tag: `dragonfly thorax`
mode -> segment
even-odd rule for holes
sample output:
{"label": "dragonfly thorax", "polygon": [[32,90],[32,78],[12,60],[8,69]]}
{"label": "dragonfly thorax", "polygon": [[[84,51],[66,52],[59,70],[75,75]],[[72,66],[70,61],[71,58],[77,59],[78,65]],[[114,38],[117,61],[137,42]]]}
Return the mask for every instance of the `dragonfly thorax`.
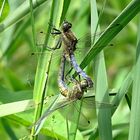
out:
{"label": "dragonfly thorax", "polygon": [[76,84],[77,85],[74,85],[72,90],[69,91],[69,95],[68,93],[70,99],[81,99],[85,91],[87,91],[88,84],[86,80],[82,80],[81,82]]}
{"label": "dragonfly thorax", "polygon": [[73,54],[76,49],[77,39],[71,30],[67,30],[66,32],[62,32],[61,34],[62,44],[64,51],[65,54],[69,55]]}

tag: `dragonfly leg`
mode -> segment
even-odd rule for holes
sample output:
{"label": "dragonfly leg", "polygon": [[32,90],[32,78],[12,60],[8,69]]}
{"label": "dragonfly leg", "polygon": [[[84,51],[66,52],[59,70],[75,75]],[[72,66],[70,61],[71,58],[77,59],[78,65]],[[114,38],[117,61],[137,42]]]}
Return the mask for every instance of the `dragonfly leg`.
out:
{"label": "dragonfly leg", "polygon": [[60,30],[55,28],[54,26],[53,29],[53,30],[58,32],[62,32]]}
{"label": "dragonfly leg", "polygon": [[51,24],[53,23],[48,22],[49,26],[53,27],[52,28],[52,30],[56,31],[56,34],[60,33],[61,35],[61,31],[60,30],[55,28],[55,25]]}
{"label": "dragonfly leg", "polygon": [[[60,37],[57,41],[55,46],[54,47],[50,47],[44,44],[40,44],[36,43],[36,46],[43,46],[44,49],[50,51],[57,50],[55,49],[60,49],[62,44],[62,39]],[[34,53],[30,54],[32,55],[36,54]],[[42,49],[42,51],[43,51],[43,50]]]}
{"label": "dragonfly leg", "polygon": [[76,83],[76,79],[75,79],[71,76],[68,77],[68,76],[69,75],[65,76],[65,80],[69,82],[67,83]]}
{"label": "dragonfly leg", "polygon": [[56,47],[53,48],[56,49],[60,49],[60,48],[62,44],[62,41],[60,37],[57,42]]}
{"label": "dragonfly leg", "polygon": [[77,82],[76,83],[73,87],[73,89],[74,90],[70,91],[69,96],[69,98],[73,98],[80,99],[82,98],[84,92],[88,92],[87,91],[88,84],[86,79],[85,81],[85,79],[81,81],[80,78],[80,74],[79,77],[79,82],[77,79],[73,79]]}
{"label": "dragonfly leg", "polygon": [[85,80],[81,80],[81,79],[80,75],[78,75],[80,83],[81,89],[86,92],[87,92],[87,88],[89,84],[88,85],[87,80],[83,79]]}
{"label": "dragonfly leg", "polygon": [[50,33],[53,35],[60,35],[61,33],[61,31],[53,27],[52,30],[53,28],[53,32]]}
{"label": "dragonfly leg", "polygon": [[47,48],[51,49],[49,50],[53,50],[60,49],[61,48],[62,42],[61,38],[59,38],[56,43],[55,47],[48,47],[47,45]]}
{"label": "dragonfly leg", "polygon": [[56,32],[51,32],[52,35],[60,35],[62,33],[60,32],[54,31]]}
{"label": "dragonfly leg", "polygon": [[56,47],[51,47],[47,46],[46,48],[50,50],[54,50],[59,49],[61,48],[62,42],[61,38],[59,38],[55,46]]}

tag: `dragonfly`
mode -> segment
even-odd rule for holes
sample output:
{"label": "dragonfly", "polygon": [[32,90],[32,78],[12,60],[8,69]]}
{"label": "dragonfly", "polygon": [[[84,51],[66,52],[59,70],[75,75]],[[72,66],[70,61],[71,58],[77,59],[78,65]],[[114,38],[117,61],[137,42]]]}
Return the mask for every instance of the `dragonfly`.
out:
{"label": "dragonfly", "polygon": [[[87,86],[89,88],[93,87],[93,82],[89,76],[81,69],[77,62],[75,58],[74,52],[76,49],[76,45],[78,42],[77,38],[75,36],[71,30],[72,24],[70,22],[66,21],[65,21],[62,23],[61,30],[59,30],[55,28],[53,28],[54,30],[55,31],[50,34],[59,35],[60,37],[56,47],[51,49],[59,49],[62,45],[63,49],[63,52],[61,60],[60,72],[59,71],[58,82],[59,89],[61,93],[63,96],[73,98],[73,96],[77,96],[79,99],[81,94],[78,95],[78,93],[83,93],[83,90],[86,90]],[[75,87],[79,87],[79,91],[76,90],[76,95],[70,92],[64,80],[64,75],[65,63],[66,59],[68,61],[80,77],[81,76],[84,80],[82,81],[82,85],[81,83],[77,84],[80,85]],[[73,91],[75,92],[75,88]]]}

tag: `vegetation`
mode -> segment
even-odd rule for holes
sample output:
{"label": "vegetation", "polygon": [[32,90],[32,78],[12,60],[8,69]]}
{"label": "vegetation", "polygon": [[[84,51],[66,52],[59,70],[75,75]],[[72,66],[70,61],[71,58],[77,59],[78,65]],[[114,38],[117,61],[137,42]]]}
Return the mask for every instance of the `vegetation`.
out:
{"label": "vegetation", "polygon": [[[140,10],[140,0],[135,0],[131,1],[126,0],[122,1],[100,0],[97,1],[93,0],[88,1],[84,0],[58,0],[46,0],[14,1],[16,0],[8,1],[0,1],[0,91],[0,138],[5,140],[12,139],[12,140],[23,139],[37,140],[52,139],[70,140],[79,139],[122,140],[128,139],[131,140],[140,140],[140,126],[139,121],[140,111],[139,107],[140,99],[140,85],[140,62],[139,58],[140,44],[139,40],[140,22],[138,14]],[[72,30],[79,40],[78,41],[76,57],[78,63],[94,81],[94,90],[88,91],[85,95],[91,94],[90,99],[78,101],[77,103],[72,103],[65,107],[61,107],[61,109],[54,112],[47,118],[38,135],[34,135],[36,131],[33,124],[38,120],[45,110],[55,103],[55,97],[60,95],[57,82],[57,78],[60,65],[60,61],[62,48],[56,51],[48,51],[47,46],[51,47],[55,46],[56,42],[59,39],[51,34],[53,26],[60,30],[61,24],[65,19],[72,23]],[[72,76],[77,79],[77,74],[72,70],[68,75],[67,81]],[[70,65],[66,65],[67,73],[70,69]],[[96,107],[93,105],[96,100]],[[101,104],[105,106],[100,107]]]}

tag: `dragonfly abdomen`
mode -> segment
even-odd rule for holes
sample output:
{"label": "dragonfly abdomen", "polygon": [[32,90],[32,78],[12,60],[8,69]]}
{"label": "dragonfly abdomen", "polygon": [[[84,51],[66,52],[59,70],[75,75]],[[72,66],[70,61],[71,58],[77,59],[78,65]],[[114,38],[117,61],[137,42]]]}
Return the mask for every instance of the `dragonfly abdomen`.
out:
{"label": "dragonfly abdomen", "polygon": [[90,88],[93,87],[93,83],[91,79],[80,67],[77,63],[75,57],[73,53],[71,54],[70,55],[70,60],[71,64],[75,70],[78,74],[79,75],[83,77],[83,79],[86,79],[88,84],[89,89]]}
{"label": "dragonfly abdomen", "polygon": [[68,88],[65,83],[64,81],[60,80],[58,80],[59,85],[58,83],[59,89],[59,90],[63,96],[67,97],[68,96],[68,92],[69,92]]}

